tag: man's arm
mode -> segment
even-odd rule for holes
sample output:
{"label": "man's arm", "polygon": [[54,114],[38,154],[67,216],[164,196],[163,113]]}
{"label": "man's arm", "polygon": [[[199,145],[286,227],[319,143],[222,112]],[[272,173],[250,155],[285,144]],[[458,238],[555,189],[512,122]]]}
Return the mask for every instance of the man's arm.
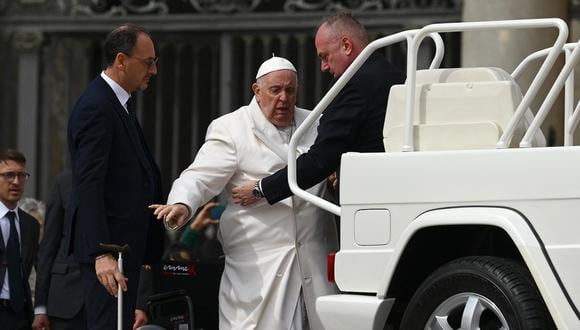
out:
{"label": "man's arm", "polygon": [[109,158],[114,136],[112,118],[114,113],[103,105],[92,105],[76,110],[73,114],[70,125],[72,170],[75,182],[78,201],[78,207],[76,218],[82,225],[76,224],[85,230],[78,239],[85,240],[85,245],[88,249],[88,254],[96,258],[101,252],[99,243],[110,243],[110,234],[106,218],[105,203],[105,177],[109,169]]}
{"label": "man's arm", "polygon": [[108,170],[110,151],[114,142],[112,129],[113,125],[111,116],[116,115],[105,104],[88,106],[80,109],[75,113],[71,127],[71,154],[73,169],[79,204],[77,214],[77,220],[83,222],[82,227],[85,231],[83,236],[75,238],[86,241],[89,256],[95,257],[95,271],[98,279],[111,295],[117,296],[117,282],[121,285],[123,292],[127,290],[126,278],[119,271],[115,258],[110,254],[103,254],[99,247],[99,243],[110,243],[110,234],[106,218],[105,205],[105,177]]}
{"label": "man's arm", "polygon": [[[297,162],[297,184],[303,189],[307,189],[324,180],[338,168],[342,154],[350,150],[351,140],[356,133],[355,128],[365,107],[365,102],[361,93],[348,84],[345,88],[329,106],[321,117],[316,140],[308,152],[298,157]],[[262,192],[270,205],[293,195],[289,187],[287,166],[273,174],[262,179],[260,183]],[[249,181],[231,190],[236,203],[250,205],[258,201],[251,192],[256,181]]]}
{"label": "man's arm", "polygon": [[[45,218],[44,235],[43,239],[40,244],[37,265],[37,274],[35,288],[35,314],[46,314],[46,310],[51,279],[52,274],[51,270],[59,249],[63,233],[63,229],[65,218],[65,213],[62,194],[62,182],[67,180],[64,175],[70,176],[70,172],[67,173],[58,177],[47,203],[47,210]],[[46,320],[39,319],[39,328],[42,328],[43,324],[48,321],[48,317]],[[35,324],[37,319],[35,315]]]}
{"label": "man's arm", "polygon": [[180,228],[191,218],[197,208],[219,194],[230,180],[238,167],[238,158],[235,146],[226,123],[218,120],[211,122],[206,135],[206,140],[198,152],[193,163],[174,181],[168,197],[167,205],[153,205],[149,207],[155,209],[154,214],[157,218],[173,224],[169,227]]}

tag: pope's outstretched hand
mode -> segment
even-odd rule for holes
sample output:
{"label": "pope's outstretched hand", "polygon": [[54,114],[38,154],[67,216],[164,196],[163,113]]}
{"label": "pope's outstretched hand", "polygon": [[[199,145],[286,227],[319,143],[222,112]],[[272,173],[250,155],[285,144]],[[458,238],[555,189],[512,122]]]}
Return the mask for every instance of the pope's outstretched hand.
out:
{"label": "pope's outstretched hand", "polygon": [[158,220],[163,219],[164,224],[167,229],[176,230],[180,228],[187,223],[191,216],[191,212],[186,204],[177,203],[172,205],[154,204],[149,206],[150,209],[154,209],[154,214]]}

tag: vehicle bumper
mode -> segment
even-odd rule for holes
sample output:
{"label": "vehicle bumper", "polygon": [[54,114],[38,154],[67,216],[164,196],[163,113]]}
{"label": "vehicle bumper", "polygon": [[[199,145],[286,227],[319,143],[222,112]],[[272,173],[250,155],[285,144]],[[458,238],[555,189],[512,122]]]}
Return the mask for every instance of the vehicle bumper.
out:
{"label": "vehicle bumper", "polygon": [[394,303],[394,298],[386,299],[380,299],[375,296],[370,296],[343,294],[334,295],[319,297],[316,301],[316,310],[326,330],[327,329],[338,330],[342,329],[349,330],[355,329],[360,330],[374,330],[383,329],[384,325]]}

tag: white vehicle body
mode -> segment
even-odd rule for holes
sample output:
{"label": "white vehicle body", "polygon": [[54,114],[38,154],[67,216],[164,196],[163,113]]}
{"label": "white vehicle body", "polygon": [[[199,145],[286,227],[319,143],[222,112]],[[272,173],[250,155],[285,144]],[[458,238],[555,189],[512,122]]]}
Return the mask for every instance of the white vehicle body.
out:
{"label": "white vehicle body", "polygon": [[[574,181],[580,164],[580,147],[572,146],[572,137],[580,117],[580,112],[573,109],[573,78],[570,74],[578,61],[580,49],[576,44],[565,44],[568,34],[567,26],[558,19],[436,24],[386,37],[371,43],[330,90],[303,125],[308,125],[316,119],[369,55],[378,48],[405,40],[409,47],[406,85],[392,87],[385,123],[385,153],[347,153],[342,156],[339,206],[310,195],[296,185],[295,161],[289,162],[289,183],[295,194],[341,217],[340,249],[335,256],[334,273],[336,282],[343,294],[321,297],[317,301],[317,310],[327,329],[382,329],[396,307],[402,310],[419,285],[442,265],[455,259],[470,256],[492,256],[517,261],[531,278],[555,326],[559,329],[580,329],[580,280],[578,263],[580,259],[580,185]],[[531,55],[510,75],[493,68],[436,70],[441,61],[443,49],[438,33],[501,28],[558,28],[559,34],[552,48]],[[566,88],[565,147],[546,147],[539,128],[564,84]],[[534,117],[529,110],[530,103],[561,51],[566,53],[566,63],[553,87]],[[417,48],[426,36],[433,38],[437,46],[437,53],[429,70],[416,71]],[[528,63],[545,57],[545,61],[525,95],[521,95],[516,80]],[[291,141],[289,160],[297,159],[294,146],[305,128],[300,127]]]}

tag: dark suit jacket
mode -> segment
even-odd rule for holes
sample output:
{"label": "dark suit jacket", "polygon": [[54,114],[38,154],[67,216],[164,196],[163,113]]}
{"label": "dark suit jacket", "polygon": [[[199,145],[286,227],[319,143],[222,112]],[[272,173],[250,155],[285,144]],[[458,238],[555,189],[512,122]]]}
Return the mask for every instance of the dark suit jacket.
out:
{"label": "dark suit jacket", "polygon": [[[313,145],[307,153],[301,155],[297,160],[297,177],[298,185],[303,189],[311,187],[323,180],[339,168],[341,155],[346,152],[380,152],[384,150],[382,133],[388,96],[391,86],[395,84],[400,84],[404,82],[404,74],[381,56],[376,54],[372,54],[323,113],[318,128],[318,135]],[[284,168],[262,180],[262,190],[269,203],[273,204],[292,195],[287,180],[287,168]]]}
{"label": "dark suit jacket", "polygon": [[72,180],[72,175],[70,169],[57,177],[55,186],[47,203],[47,210],[45,218],[44,235],[38,255],[37,273],[35,291],[35,306],[47,306],[47,314],[52,317],[70,319],[76,316],[83,307],[83,291],[80,274],[80,267],[73,257],[65,255],[65,211],[69,203]]}
{"label": "dark suit jacket", "polygon": [[78,261],[84,263],[94,263],[94,257],[102,253],[98,243],[117,244],[129,244],[130,253],[124,257],[124,267],[128,270],[138,270],[144,262],[150,264],[158,260],[162,254],[164,229],[162,223],[154,219],[152,211],[147,208],[149,204],[161,202],[160,173],[147,147],[140,127],[132,121],[108,84],[100,76],[91,82],[77,102],[69,118],[68,131],[68,142],[72,165],[73,180],[66,232],[66,253],[73,253]]}
{"label": "dark suit jacket", "polygon": [[[39,245],[38,241],[40,228],[38,221],[33,217],[27,213],[19,209],[18,212],[20,223],[21,254],[23,263],[23,272],[27,297],[26,309],[31,321],[32,319],[33,311],[30,287],[28,281],[33,265],[35,264]],[[0,260],[2,261],[0,264],[0,286],[4,283],[4,279],[6,274],[7,264],[5,249],[6,251],[6,242],[1,232],[0,233]]]}

